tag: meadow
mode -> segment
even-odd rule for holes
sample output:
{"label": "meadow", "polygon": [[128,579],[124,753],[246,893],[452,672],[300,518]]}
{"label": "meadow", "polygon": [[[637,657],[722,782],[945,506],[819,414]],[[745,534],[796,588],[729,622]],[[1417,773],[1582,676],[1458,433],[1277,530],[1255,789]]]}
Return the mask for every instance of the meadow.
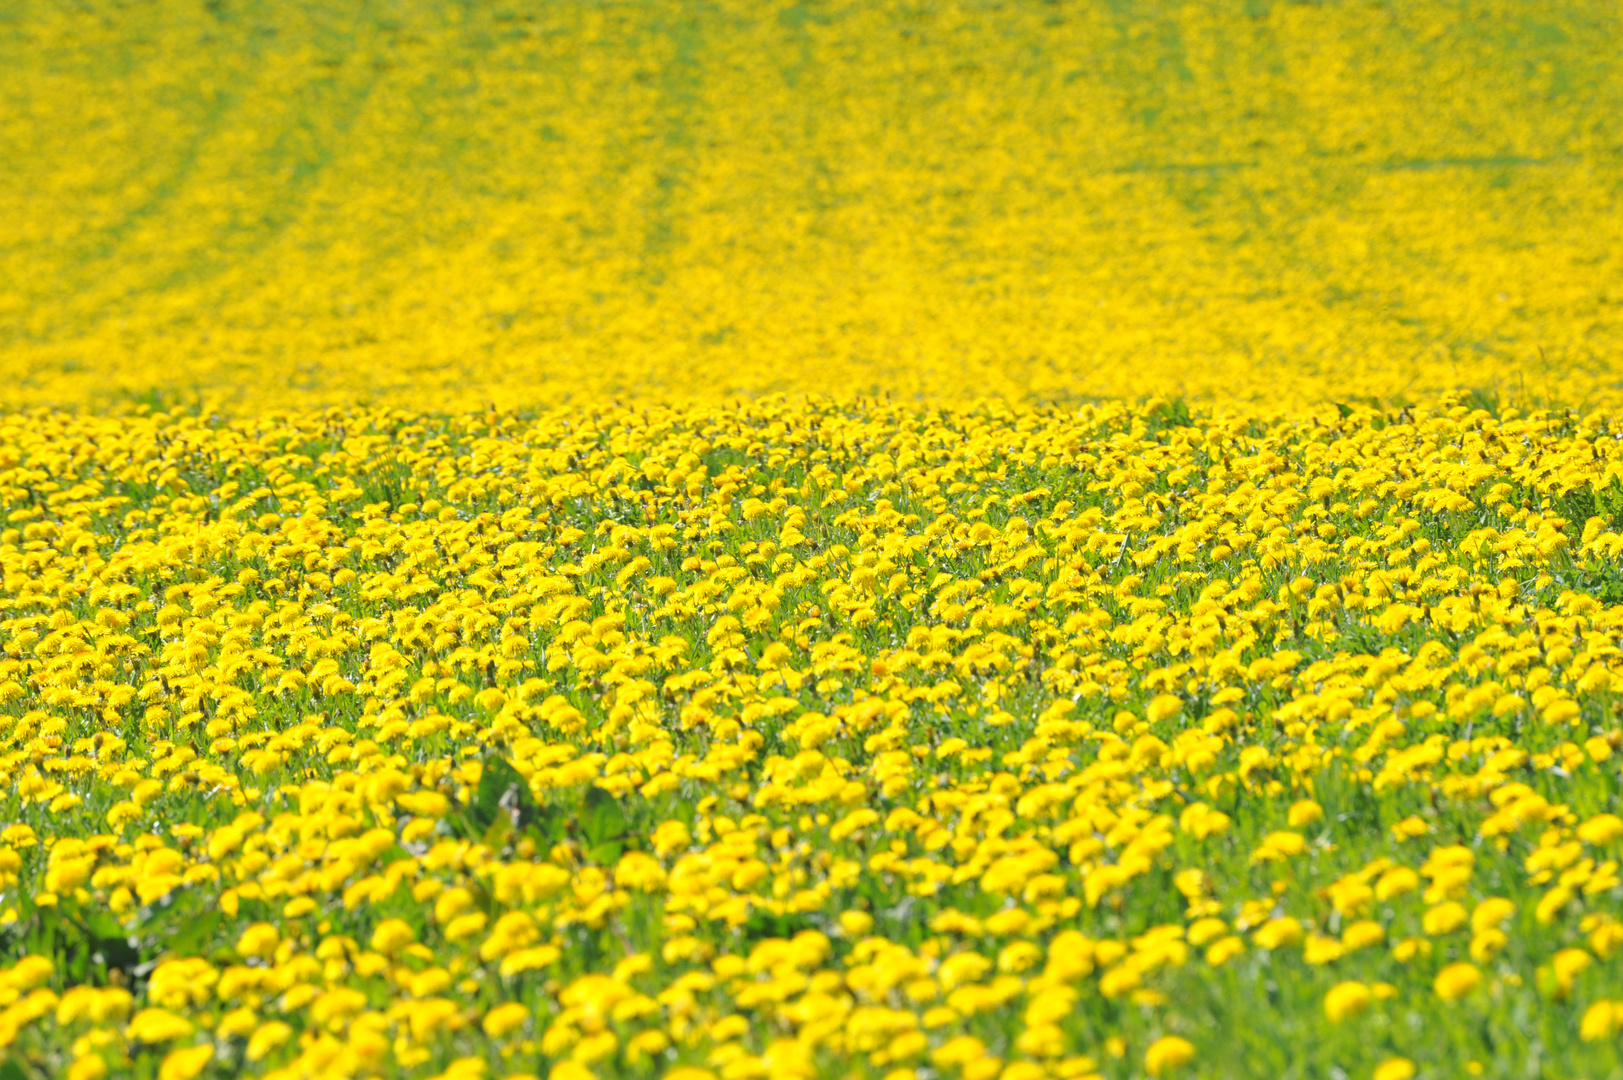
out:
{"label": "meadow", "polygon": [[294,1077],[990,1080],[1281,1077],[1347,1080],[1622,1078],[1623,382],[1618,378],[1623,162],[1617,11],[1605,4],[1398,3],[434,4],[18,3],[0,14],[0,272],[0,1077]]}

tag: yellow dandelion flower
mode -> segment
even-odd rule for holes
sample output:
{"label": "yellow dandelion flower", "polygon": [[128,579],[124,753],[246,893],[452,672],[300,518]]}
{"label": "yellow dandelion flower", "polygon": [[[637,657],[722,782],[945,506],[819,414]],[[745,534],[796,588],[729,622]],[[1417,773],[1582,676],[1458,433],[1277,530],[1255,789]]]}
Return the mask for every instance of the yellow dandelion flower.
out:
{"label": "yellow dandelion flower", "polygon": [[1349,981],[1338,984],[1327,993],[1324,1000],[1324,1010],[1327,1018],[1334,1022],[1339,1022],[1364,1010],[1373,998],[1368,986],[1360,982]]}
{"label": "yellow dandelion flower", "polygon": [[1196,1048],[1190,1041],[1177,1036],[1163,1036],[1149,1047],[1145,1055],[1145,1068],[1153,1076],[1158,1077],[1169,1071],[1175,1071],[1192,1062],[1196,1056]]}
{"label": "yellow dandelion flower", "polygon": [[1380,1063],[1374,1071],[1372,1080],[1413,1080],[1417,1072],[1416,1066],[1410,1059],[1402,1057],[1391,1057]]}
{"label": "yellow dandelion flower", "polygon": [[1470,963],[1456,962],[1446,966],[1439,972],[1434,981],[1434,990],[1439,997],[1446,1001],[1455,1001],[1469,994],[1480,985],[1482,977],[1479,969]]}
{"label": "yellow dandelion flower", "polygon": [[127,1037],[140,1042],[155,1043],[169,1042],[189,1035],[194,1029],[192,1022],[167,1010],[156,1008],[148,1008],[140,1011],[130,1020],[126,1030]]}

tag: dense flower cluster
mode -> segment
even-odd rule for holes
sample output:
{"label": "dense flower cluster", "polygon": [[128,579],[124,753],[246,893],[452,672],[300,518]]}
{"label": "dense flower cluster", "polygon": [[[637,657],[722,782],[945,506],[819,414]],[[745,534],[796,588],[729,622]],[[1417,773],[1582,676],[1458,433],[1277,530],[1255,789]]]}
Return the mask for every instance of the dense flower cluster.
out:
{"label": "dense flower cluster", "polygon": [[1416,401],[1465,386],[1541,403],[1623,404],[1610,366],[1623,344],[1623,67],[1615,60],[1623,23],[1614,0],[1499,0],[1106,2],[1102,0],[792,0],[331,3],[324,0],[156,0],[134,7],[108,0],[9,0],[0,42],[0,394],[28,404],[193,404],[239,412],[368,403],[461,410],[841,392],[915,400],[1084,400],[1161,395],[1249,402]]}
{"label": "dense flower cluster", "polygon": [[116,418],[28,412],[0,424],[0,792],[0,910],[10,965],[0,975],[0,1044],[29,1067],[82,1080],[108,1075],[699,1077],[932,1076],[977,1080],[1190,1075],[1609,1075],[1619,1067],[1621,910],[1617,687],[1623,686],[1623,434],[1603,419],[1488,412],[1448,400],[1404,412],[1328,408],[1276,417],[1191,415],[1179,401],[1055,410],[767,400],[746,405],[433,416],[360,408],[225,422],[166,412]]}
{"label": "dense flower cluster", "polygon": [[1608,3],[982,0],[348,5],[17,0],[0,19],[0,958],[0,1076],[653,1080],[1115,1080],[1307,1076],[1357,1080],[1622,1077],[1623,432],[1618,12]]}

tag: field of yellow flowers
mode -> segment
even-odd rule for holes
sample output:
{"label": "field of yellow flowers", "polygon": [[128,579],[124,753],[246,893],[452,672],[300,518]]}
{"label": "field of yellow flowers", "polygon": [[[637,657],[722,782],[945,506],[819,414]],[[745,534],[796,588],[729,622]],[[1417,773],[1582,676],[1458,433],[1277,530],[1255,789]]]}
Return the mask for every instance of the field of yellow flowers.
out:
{"label": "field of yellow flowers", "polygon": [[170,412],[120,418],[22,413],[0,429],[4,830],[0,835],[6,951],[0,1041],[50,1075],[487,1076],[813,1077],[1358,1076],[1605,1076],[1619,1069],[1619,728],[1614,687],[1623,691],[1623,441],[1607,421],[1446,405],[1399,414],[1334,409],[1272,420],[1192,416],[1182,404],[955,410],[819,401],[448,417],[363,409],[216,423]]}
{"label": "field of yellow flowers", "polygon": [[33,404],[202,403],[232,412],[369,403],[464,410],[840,391],[916,401],[1208,398],[1309,406],[1331,400],[1414,401],[1464,387],[1564,404],[1623,403],[1608,373],[1623,342],[1623,66],[1616,61],[1623,19],[1612,0],[897,0],[434,0],[73,0],[9,0],[0,16],[0,380],[6,401]]}
{"label": "field of yellow flowers", "polygon": [[1603,3],[1283,3],[551,4],[19,3],[0,14],[0,739],[0,1078],[930,1080],[1623,1078],[1623,378],[1623,99],[1617,11]]}

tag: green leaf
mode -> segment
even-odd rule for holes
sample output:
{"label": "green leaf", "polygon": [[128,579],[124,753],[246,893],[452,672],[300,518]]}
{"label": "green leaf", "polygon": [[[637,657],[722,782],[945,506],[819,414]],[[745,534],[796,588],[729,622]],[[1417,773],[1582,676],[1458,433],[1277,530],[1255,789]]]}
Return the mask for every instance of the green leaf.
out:
{"label": "green leaf", "polygon": [[593,846],[624,839],[629,831],[629,823],[618,801],[610,792],[598,787],[592,787],[587,791],[580,819],[581,828],[588,842]]}
{"label": "green leaf", "polygon": [[509,761],[499,757],[485,759],[475,797],[455,822],[463,836],[483,842],[490,837],[498,847],[513,828],[523,828],[538,816],[538,809],[525,779]]}
{"label": "green leaf", "polygon": [[208,914],[184,920],[173,935],[166,943],[168,950],[184,955],[190,955],[202,952],[206,944],[215,936],[223,917],[220,912],[216,911]]}
{"label": "green leaf", "polygon": [[624,846],[621,842],[610,841],[593,845],[587,852],[588,857],[592,862],[604,866],[617,863],[624,851]]}
{"label": "green leaf", "polygon": [[479,841],[493,851],[500,851],[507,845],[514,832],[511,822],[506,816],[498,813]]}

